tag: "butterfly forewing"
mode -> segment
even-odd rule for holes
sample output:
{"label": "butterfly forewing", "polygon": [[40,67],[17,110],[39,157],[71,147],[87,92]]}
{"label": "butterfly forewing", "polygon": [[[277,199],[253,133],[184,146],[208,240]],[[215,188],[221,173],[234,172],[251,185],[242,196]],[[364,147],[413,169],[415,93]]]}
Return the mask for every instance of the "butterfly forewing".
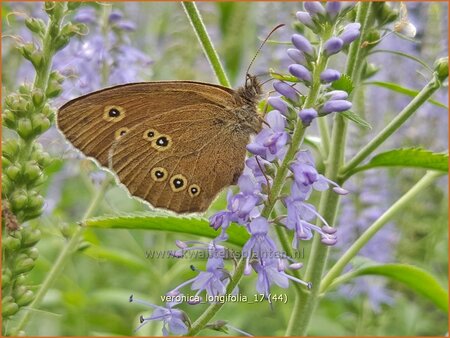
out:
{"label": "butterfly forewing", "polygon": [[127,186],[131,194],[148,201],[154,206],[181,212],[205,211],[219,191],[236,181],[242,171],[245,155],[245,145],[247,141],[245,135],[233,133],[231,112],[224,108],[211,104],[196,104],[176,109],[148,119],[144,124],[134,128],[115,143],[111,150],[111,165],[122,183]]}
{"label": "butterfly forewing", "polygon": [[221,107],[228,106],[233,102],[232,90],[221,86],[185,81],[172,81],[168,82],[157,82],[128,84],[109,88],[86,95],[70,101],[60,108],[57,118],[58,127],[72,144],[88,156],[93,157],[104,166],[108,166],[108,153],[113,142],[132,128],[143,123],[149,118],[181,107],[195,104],[208,103]]}

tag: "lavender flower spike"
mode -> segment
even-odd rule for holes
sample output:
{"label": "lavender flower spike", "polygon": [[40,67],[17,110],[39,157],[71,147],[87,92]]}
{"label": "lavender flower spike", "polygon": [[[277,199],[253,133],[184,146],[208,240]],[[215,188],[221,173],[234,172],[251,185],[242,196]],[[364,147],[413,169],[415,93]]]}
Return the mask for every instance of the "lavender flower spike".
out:
{"label": "lavender flower spike", "polygon": [[294,34],[291,39],[292,42],[295,47],[299,50],[305,53],[310,56],[314,56],[314,49],[310,42],[303,36],[299,34]]}
{"label": "lavender flower spike", "polygon": [[331,100],[326,102],[323,106],[320,111],[321,114],[328,114],[334,112],[341,112],[349,110],[352,107],[352,103],[348,101],[344,100]]}
{"label": "lavender flower spike", "polygon": [[327,69],[320,74],[320,78],[323,83],[330,83],[335,81],[339,79],[341,76],[340,72],[336,70],[332,69]]}
{"label": "lavender flower spike", "polygon": [[287,50],[287,52],[288,56],[295,62],[302,65],[307,66],[307,61],[303,53],[297,49],[291,48]]}
{"label": "lavender flower spike", "polygon": [[312,77],[310,71],[305,67],[301,65],[297,64],[293,64],[288,67],[289,72],[300,80],[310,83],[312,81]]}
{"label": "lavender flower spike", "polygon": [[303,126],[307,127],[308,126],[311,124],[312,120],[319,116],[316,110],[312,108],[308,108],[300,111],[298,114],[301,120],[302,120]]}
{"label": "lavender flower spike", "polygon": [[326,55],[329,56],[330,56],[339,52],[342,48],[344,44],[343,40],[340,40],[342,39],[336,37],[332,37],[324,43],[324,50]]}
{"label": "lavender flower spike", "polygon": [[298,95],[295,89],[293,88],[288,84],[284,82],[280,81],[275,81],[273,84],[274,89],[279,93],[284,96],[294,101],[297,101],[298,97]]}
{"label": "lavender flower spike", "polygon": [[311,16],[324,15],[325,15],[325,10],[321,3],[318,1],[309,1],[304,3],[304,9],[308,12],[309,12]]}

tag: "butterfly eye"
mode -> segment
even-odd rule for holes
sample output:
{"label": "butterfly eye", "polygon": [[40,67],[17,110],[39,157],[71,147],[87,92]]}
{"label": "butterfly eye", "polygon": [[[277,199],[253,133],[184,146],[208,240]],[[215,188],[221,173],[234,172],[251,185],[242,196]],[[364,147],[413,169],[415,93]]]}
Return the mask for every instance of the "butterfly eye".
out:
{"label": "butterfly eye", "polygon": [[170,136],[166,135],[159,135],[156,140],[154,144],[152,144],[152,147],[159,151],[163,151],[168,149],[170,148],[172,144],[172,140]]}
{"label": "butterfly eye", "polygon": [[197,196],[199,195],[201,190],[199,186],[195,184],[193,184],[189,186],[188,191],[190,196],[193,197]]}
{"label": "butterfly eye", "polygon": [[118,106],[106,106],[104,110],[103,118],[107,121],[110,122],[117,122],[121,120],[125,117],[125,111],[122,107]]}
{"label": "butterfly eye", "polygon": [[152,179],[158,182],[161,182],[167,179],[168,174],[167,170],[161,167],[156,167],[151,170],[151,175]]}
{"label": "butterfly eye", "polygon": [[129,130],[129,128],[124,127],[122,128],[121,128],[117,130],[116,130],[115,134],[115,138],[116,140],[125,135]]}
{"label": "butterfly eye", "polygon": [[182,175],[181,174],[177,174],[172,177],[170,181],[170,185],[172,189],[174,192],[178,192],[183,191],[186,187],[187,183],[187,179]]}
{"label": "butterfly eye", "polygon": [[156,136],[160,135],[159,134],[156,130],[152,129],[148,129],[144,132],[143,137],[144,139],[150,141],[154,140]]}

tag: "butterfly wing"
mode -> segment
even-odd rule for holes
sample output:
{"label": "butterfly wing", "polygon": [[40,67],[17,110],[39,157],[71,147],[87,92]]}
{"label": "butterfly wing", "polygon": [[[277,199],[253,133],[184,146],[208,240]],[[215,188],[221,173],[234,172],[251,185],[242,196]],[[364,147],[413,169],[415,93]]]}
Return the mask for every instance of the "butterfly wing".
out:
{"label": "butterfly wing", "polygon": [[158,82],[136,83],[117,86],[91,93],[68,102],[60,108],[57,117],[57,123],[59,128],[70,142],[87,156],[95,158],[102,166],[108,166],[108,154],[112,144],[120,137],[136,126],[144,123],[149,119],[181,107],[206,103],[215,105],[221,108],[234,103],[233,90],[221,86],[197,82],[183,81],[169,81],[165,82]]}
{"label": "butterfly wing", "polygon": [[137,196],[149,202],[156,207],[172,210],[180,213],[205,211],[221,189],[235,183],[243,170],[248,134],[241,133],[230,115],[230,110],[212,104],[204,103],[179,108],[150,118],[141,125],[134,128],[115,143],[111,150],[111,165],[121,181],[128,189],[132,195]]}

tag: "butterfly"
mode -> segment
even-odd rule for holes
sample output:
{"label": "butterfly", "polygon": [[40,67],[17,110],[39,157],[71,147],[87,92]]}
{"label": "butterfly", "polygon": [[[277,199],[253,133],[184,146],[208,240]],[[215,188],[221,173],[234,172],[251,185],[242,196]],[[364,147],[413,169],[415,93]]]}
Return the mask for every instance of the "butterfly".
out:
{"label": "butterfly", "polygon": [[258,114],[257,106],[262,90],[256,77],[247,74],[245,85],[235,90],[215,84],[190,81],[172,81],[133,83],[111,87],[79,97],[64,104],[57,113],[57,126],[69,142],[89,157],[93,158],[102,166],[111,169],[131,194],[148,202],[154,207],[168,209],[178,213],[201,212],[206,210],[220,191],[230,185],[235,184],[243,171],[247,145],[250,135],[260,132],[263,118]]}

